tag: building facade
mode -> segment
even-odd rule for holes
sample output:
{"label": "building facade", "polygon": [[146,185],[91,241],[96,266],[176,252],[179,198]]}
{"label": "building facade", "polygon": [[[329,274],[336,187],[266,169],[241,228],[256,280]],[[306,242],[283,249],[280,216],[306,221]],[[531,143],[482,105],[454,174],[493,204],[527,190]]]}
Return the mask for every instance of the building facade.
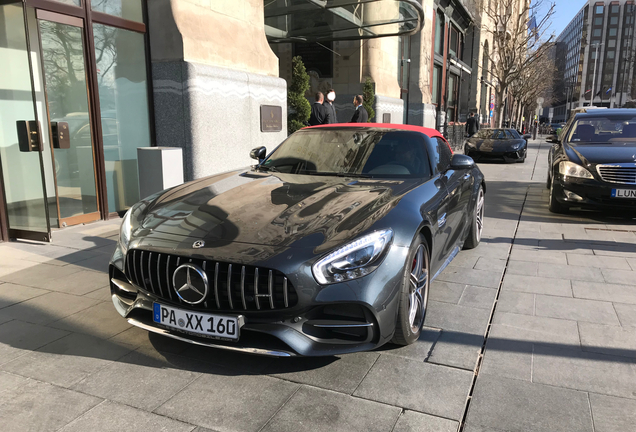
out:
{"label": "building facade", "polygon": [[635,30],[636,7],[633,0],[595,1],[590,0],[576,15],[557,39],[557,51],[556,55],[558,75],[554,91],[557,102],[553,103],[554,113],[554,121],[565,121],[571,108],[588,106],[621,107],[635,98],[634,89]]}

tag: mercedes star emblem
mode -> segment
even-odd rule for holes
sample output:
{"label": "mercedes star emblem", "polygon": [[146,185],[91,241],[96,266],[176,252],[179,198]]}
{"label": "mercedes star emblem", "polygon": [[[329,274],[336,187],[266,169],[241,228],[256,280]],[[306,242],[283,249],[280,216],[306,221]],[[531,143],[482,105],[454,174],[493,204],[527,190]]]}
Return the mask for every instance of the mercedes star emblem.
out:
{"label": "mercedes star emblem", "polygon": [[178,267],[173,274],[173,282],[176,292],[180,299],[187,303],[195,305],[203,302],[207,296],[209,287],[207,275],[199,266],[191,263],[187,263]]}
{"label": "mercedes star emblem", "polygon": [[202,240],[198,240],[194,242],[192,246],[194,248],[202,248],[205,244],[206,243]]}

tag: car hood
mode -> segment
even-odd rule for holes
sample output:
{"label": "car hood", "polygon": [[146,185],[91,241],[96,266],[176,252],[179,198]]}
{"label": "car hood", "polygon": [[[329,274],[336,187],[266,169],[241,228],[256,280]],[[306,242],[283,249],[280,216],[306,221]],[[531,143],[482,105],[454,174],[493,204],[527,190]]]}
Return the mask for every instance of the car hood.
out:
{"label": "car hood", "polygon": [[636,163],[636,144],[632,143],[614,143],[612,144],[601,144],[597,145],[591,144],[567,144],[564,146],[570,160],[577,163],[577,158],[583,165],[594,164],[617,163]]}
{"label": "car hood", "polygon": [[501,140],[487,139],[469,139],[469,142],[473,144],[476,148],[482,152],[486,152],[499,151],[508,149],[512,146],[519,143],[525,141],[520,139]]}
{"label": "car hood", "polygon": [[171,190],[158,198],[150,207],[139,227],[142,232],[167,234],[171,236],[195,238],[219,245],[236,242],[272,246],[303,247],[314,248],[319,245],[335,245],[364,231],[388,214],[398,203],[401,197],[422,182],[421,180],[388,180],[282,174],[274,175],[242,170],[223,174],[192,182]]}

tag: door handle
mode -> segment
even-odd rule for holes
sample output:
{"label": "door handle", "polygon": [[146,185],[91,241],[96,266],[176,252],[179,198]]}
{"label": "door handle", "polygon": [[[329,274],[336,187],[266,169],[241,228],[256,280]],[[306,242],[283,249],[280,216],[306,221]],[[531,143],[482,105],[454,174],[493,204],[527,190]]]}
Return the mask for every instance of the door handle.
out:
{"label": "door handle", "polygon": [[40,133],[39,122],[32,120],[20,120],[16,122],[19,150],[22,152],[26,152],[43,151],[42,142],[40,138]]}
{"label": "door handle", "polygon": [[464,180],[468,180],[471,176],[470,173],[468,173],[464,175],[463,178]]}

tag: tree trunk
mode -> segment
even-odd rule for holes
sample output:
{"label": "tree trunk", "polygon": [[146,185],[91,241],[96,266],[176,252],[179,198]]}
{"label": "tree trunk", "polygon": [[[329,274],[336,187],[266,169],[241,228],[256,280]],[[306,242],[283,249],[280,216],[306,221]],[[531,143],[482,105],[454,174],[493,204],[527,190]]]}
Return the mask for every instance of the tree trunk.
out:
{"label": "tree trunk", "polygon": [[497,118],[495,119],[495,123],[497,127],[501,128],[503,124],[504,108],[505,108],[504,97],[504,91],[497,89],[496,94],[496,114]]}

